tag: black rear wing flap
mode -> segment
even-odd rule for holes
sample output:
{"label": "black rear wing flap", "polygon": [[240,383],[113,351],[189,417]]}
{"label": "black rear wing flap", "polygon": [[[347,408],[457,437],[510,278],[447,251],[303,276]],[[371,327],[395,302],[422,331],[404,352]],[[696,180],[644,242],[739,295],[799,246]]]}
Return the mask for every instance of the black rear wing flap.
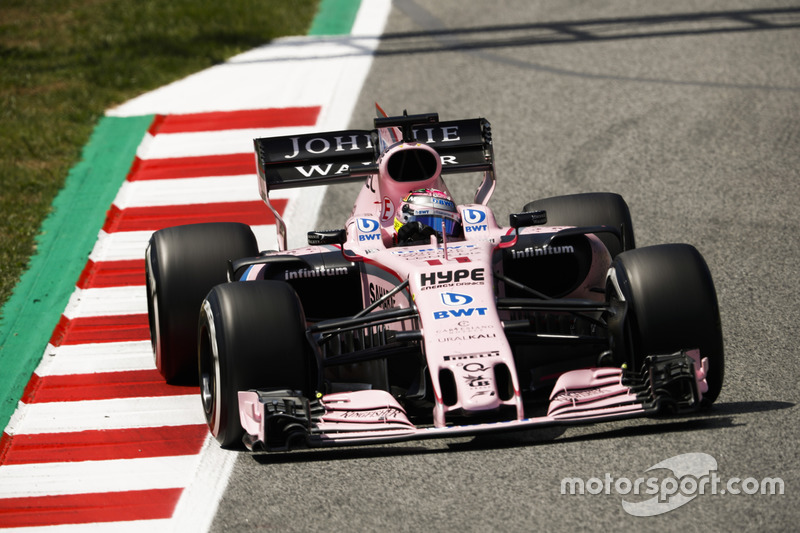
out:
{"label": "black rear wing flap", "polygon": [[[269,193],[273,190],[361,181],[367,177],[378,173],[377,161],[381,153],[381,138],[387,138],[376,129],[370,130],[346,130],[254,139],[254,143],[260,195],[276,217],[280,248],[286,249],[286,228],[279,214],[269,202]],[[439,122],[435,114],[429,114],[434,119],[410,128],[414,138],[436,150],[442,161],[442,175],[470,172],[484,172],[484,178],[475,194],[475,202],[486,205],[495,185],[494,160],[490,123],[482,118]],[[376,124],[385,134],[396,119],[407,124],[414,116],[378,118]]]}

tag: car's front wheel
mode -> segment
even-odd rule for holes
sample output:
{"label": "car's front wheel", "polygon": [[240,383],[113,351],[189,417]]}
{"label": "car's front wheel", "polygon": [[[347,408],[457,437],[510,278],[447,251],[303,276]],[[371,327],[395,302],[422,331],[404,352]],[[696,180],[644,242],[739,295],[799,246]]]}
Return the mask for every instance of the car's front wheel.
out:
{"label": "car's front wheel", "polygon": [[306,325],[301,305],[294,290],[286,283],[275,281],[250,281],[228,283],[214,287],[203,302],[199,320],[198,343],[198,362],[202,403],[209,429],[223,447],[237,447],[241,445],[244,432],[239,420],[238,391],[262,388],[299,390],[306,396],[311,389],[316,369],[311,365],[311,350],[305,336]]}
{"label": "car's front wheel", "polygon": [[621,253],[612,264],[606,297],[613,303],[615,299],[627,301],[626,320],[614,341],[626,354],[625,358],[638,370],[647,355],[674,353],[684,349],[699,349],[701,358],[708,358],[709,368],[707,376],[708,390],[704,395],[702,403],[707,407],[716,400],[721,390],[724,376],[724,350],[720,316],[714,284],[705,260],[693,246],[686,244],[667,244],[641,248]]}

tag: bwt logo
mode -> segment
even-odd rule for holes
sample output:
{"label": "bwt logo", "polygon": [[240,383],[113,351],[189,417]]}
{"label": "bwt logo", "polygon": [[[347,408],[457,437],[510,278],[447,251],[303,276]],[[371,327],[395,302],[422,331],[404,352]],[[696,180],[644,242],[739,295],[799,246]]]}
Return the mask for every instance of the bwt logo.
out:
{"label": "bwt logo", "polygon": [[446,208],[453,209],[455,208],[455,204],[451,201],[443,199],[437,198],[432,198],[432,203],[436,206],[442,206]]}
{"label": "bwt logo", "polygon": [[486,314],[488,308],[484,307],[474,308],[453,309],[442,311],[437,311],[433,313],[436,320],[437,320],[455,317],[469,317],[474,315],[483,316]]}
{"label": "bwt logo", "polygon": [[464,222],[468,224],[479,224],[486,220],[486,215],[483,211],[476,209],[468,208],[464,208],[462,212]]}
{"label": "bwt logo", "polygon": [[471,296],[462,294],[445,292],[440,295],[443,303],[449,306],[460,306],[469,304],[474,300]]}
{"label": "bwt logo", "polygon": [[464,228],[465,232],[476,232],[485,231],[489,228],[487,224],[479,224],[486,220],[486,213],[480,210],[469,208],[462,209],[463,220],[465,224]]}
{"label": "bwt logo", "polygon": [[371,233],[378,230],[379,224],[377,220],[365,218],[358,218],[357,221],[357,227],[360,232],[365,233]]}
{"label": "bwt logo", "polygon": [[380,239],[380,235],[374,232],[379,229],[379,224],[377,220],[366,218],[359,218],[356,222],[359,233],[358,240],[361,241],[372,241]]}

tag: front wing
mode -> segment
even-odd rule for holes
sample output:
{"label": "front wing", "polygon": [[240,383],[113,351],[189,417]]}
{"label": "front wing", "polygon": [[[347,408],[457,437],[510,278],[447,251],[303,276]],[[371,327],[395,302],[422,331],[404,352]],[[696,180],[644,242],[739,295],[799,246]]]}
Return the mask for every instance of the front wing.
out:
{"label": "front wing", "polygon": [[707,390],[706,376],[708,360],[700,357],[699,350],[689,350],[666,355],[648,356],[639,374],[611,367],[574,370],[561,375],[554,386],[546,416],[465,425],[429,426],[416,426],[409,419],[401,404],[390,393],[380,390],[365,390],[325,395],[317,399],[308,399],[295,390],[251,390],[238,392],[240,419],[245,431],[244,442],[248,449],[255,451],[284,451],[296,448],[372,444],[431,438],[452,437],[502,431],[522,430],[555,425],[579,424],[661,414],[691,411],[699,408],[703,393]]}

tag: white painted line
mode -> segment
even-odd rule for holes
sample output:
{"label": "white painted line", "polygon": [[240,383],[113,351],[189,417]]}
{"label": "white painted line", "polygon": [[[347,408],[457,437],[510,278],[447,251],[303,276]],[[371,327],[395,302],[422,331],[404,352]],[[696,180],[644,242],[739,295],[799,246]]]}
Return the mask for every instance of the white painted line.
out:
{"label": "white painted line", "polygon": [[200,463],[197,469],[197,476],[189,486],[183,492],[173,515],[174,531],[208,531],[216,514],[217,508],[227,486],[227,482],[240,454],[221,449],[215,439],[209,434],[200,453]]}
{"label": "white painted line", "polygon": [[144,260],[145,251],[150,238],[153,232],[148,231],[115,232],[109,233],[102,230],[99,233],[98,238],[88,258],[95,262],[106,261],[115,261],[139,259]]}
{"label": "white painted line", "polygon": [[[153,231],[120,232],[108,233],[101,231],[98,236],[98,240],[89,256],[92,261],[96,262],[105,261],[144,260],[146,248]],[[277,231],[274,225],[250,226],[257,239],[259,250],[274,250],[277,246]],[[290,229],[290,246],[294,242],[300,243],[292,246],[302,246],[306,244],[306,233],[298,234]],[[316,217],[315,212],[307,218]],[[306,201],[310,202],[314,199],[309,197]],[[291,240],[294,234],[297,241]],[[312,207],[317,204],[311,203]]]}
{"label": "white painted line", "polygon": [[151,113],[170,114],[256,109],[271,107],[309,106],[321,104],[321,96],[332,94],[347,71],[340,70],[342,63],[351,58],[363,59],[370,56],[378,42],[376,38],[355,39],[346,36],[323,39],[315,38],[293,38],[276,40],[267,45],[242,54],[225,63],[205,70],[136,98],[106,112],[114,116],[133,116]]}
{"label": "white painted line", "polygon": [[192,394],[179,396],[135,398],[48,403],[20,404],[5,431],[11,435],[70,432],[80,431],[206,424],[199,395]]}
{"label": "white painted line", "polygon": [[[136,314],[147,314],[147,300],[145,286],[130,286],[105,288],[75,289],[63,314],[66,318],[71,319],[79,317],[110,316]],[[140,257],[144,258],[144,252]]]}
{"label": "white painted line", "polygon": [[371,0],[362,2],[350,35],[329,37],[294,37],[274,40],[269,44],[241,54],[224,63],[137,97],[107,112],[110,116],[134,116],[154,113],[171,114],[257,109],[266,107],[322,106],[335,114],[336,119],[321,121],[317,124],[323,129],[347,127],[353,103],[357,98],[372,61],[372,55],[378,44],[391,8],[391,0]]}
{"label": "white painted line", "polygon": [[199,456],[193,455],[180,456],[116,460],[10,465],[0,465],[0,498],[52,496],[58,495],[141,490],[185,487],[192,482],[200,460]]}
{"label": "white painted line", "polygon": [[155,369],[155,365],[150,340],[135,342],[120,342],[55,346],[48,345],[41,362],[36,370],[36,374],[42,377],[64,375],[98,373]]}
{"label": "white painted line", "polygon": [[[124,182],[113,203],[120,209],[144,207],[202,204],[244,201],[262,201],[258,189],[258,177],[254,173],[243,175],[131,181]],[[271,192],[270,199],[285,199],[290,203],[303,195],[303,189],[287,189]],[[268,207],[264,204],[264,212],[268,213]]]}
{"label": "white painted line", "polygon": [[[185,133],[157,134],[152,141],[148,144],[147,149],[138,154],[141,159],[155,159],[220,155],[246,153],[254,153],[254,147],[253,140],[262,137],[292,135],[314,131],[316,126],[307,126],[303,127],[293,127],[242,129]],[[253,155],[253,169],[255,174],[255,155]],[[263,102],[260,107],[266,107]]]}
{"label": "white painted line", "polygon": [[[121,209],[140,207],[183,205],[261,200],[258,190],[257,175],[250,175],[215,177],[174,179],[135,181],[131,182],[127,181],[123,184],[114,201],[114,205]],[[268,209],[265,204],[264,211]]]}

